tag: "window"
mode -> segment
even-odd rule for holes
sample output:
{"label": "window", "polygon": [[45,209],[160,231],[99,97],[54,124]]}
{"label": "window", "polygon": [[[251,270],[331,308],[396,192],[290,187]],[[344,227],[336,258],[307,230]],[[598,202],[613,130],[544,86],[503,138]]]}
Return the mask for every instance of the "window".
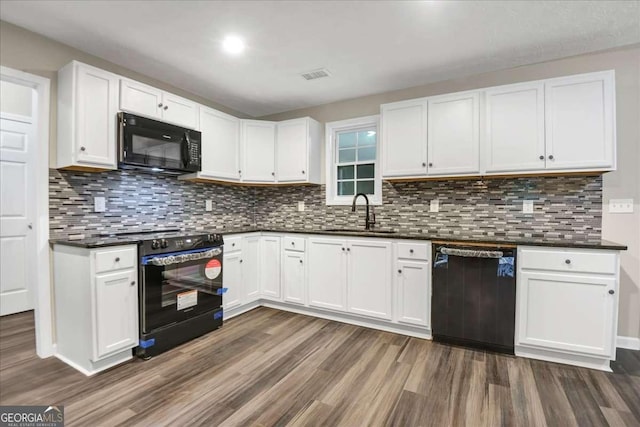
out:
{"label": "window", "polygon": [[[326,199],[327,205],[342,205],[351,204],[355,194],[363,193],[368,196],[371,204],[382,205],[380,172],[379,163],[379,147],[378,134],[379,116],[370,116],[355,119],[326,123],[326,136],[327,140],[326,153],[327,172]],[[359,199],[357,203],[362,203],[364,199]]]}

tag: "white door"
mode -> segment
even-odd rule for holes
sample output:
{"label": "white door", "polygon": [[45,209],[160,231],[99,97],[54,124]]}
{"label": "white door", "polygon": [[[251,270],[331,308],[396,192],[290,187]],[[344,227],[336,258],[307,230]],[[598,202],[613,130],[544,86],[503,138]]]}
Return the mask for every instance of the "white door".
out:
{"label": "white door", "polygon": [[243,142],[242,151],[243,164],[242,175],[243,181],[256,182],[271,182],[275,181],[275,123],[266,121],[241,120],[241,133]]}
{"label": "white door", "polygon": [[94,361],[117,351],[136,346],[138,341],[138,290],[136,269],[113,273],[96,275],[95,302],[95,336]]}
{"label": "white door", "polygon": [[162,97],[162,91],[158,89],[127,79],[120,79],[120,109],[131,113],[155,119],[161,120],[163,104]]}
{"label": "white door", "polygon": [[305,266],[304,253],[292,251],[284,251],[283,258],[283,275],[282,279],[283,287],[284,301],[304,305],[306,302],[305,294],[306,284]]}
{"label": "white door", "polygon": [[545,158],[544,95],[544,84],[539,82],[503,86],[486,90],[485,95],[485,123],[486,129],[485,166],[486,172],[532,171],[545,169]]}
{"label": "white door", "polygon": [[31,117],[25,117],[20,121],[0,118],[0,316],[33,309],[32,292],[36,283],[36,270],[38,266],[33,264],[36,257],[35,211],[36,207],[35,190],[36,152],[35,127]]}
{"label": "white door", "polygon": [[284,121],[277,124],[277,140],[276,144],[277,156],[276,160],[277,168],[277,180],[280,182],[303,181],[307,181],[308,177],[308,161],[309,127],[307,118]]}
{"label": "white door", "polygon": [[244,295],[243,296],[243,303],[247,303],[255,301],[260,298],[260,236],[252,236],[243,238],[243,256],[240,261],[242,265],[242,274]]}
{"label": "white door", "polygon": [[479,173],[479,92],[474,92],[448,95],[431,98],[428,101],[428,174],[437,175],[448,175],[468,173]]}
{"label": "white door", "polygon": [[260,252],[261,256],[260,271],[261,286],[262,296],[269,299],[281,300],[281,238],[277,236],[263,236],[261,239],[261,248]]}
{"label": "white door", "polygon": [[239,163],[239,146],[240,120],[230,115],[208,108],[200,107],[200,128],[202,135],[202,175],[212,177],[236,181],[240,179],[241,170]]}
{"label": "white door", "polygon": [[346,242],[342,240],[332,239],[310,238],[308,242],[308,291],[309,305],[317,307],[342,311],[346,311],[346,266],[347,262],[346,247]]}
{"label": "white door", "polygon": [[545,97],[547,160],[547,169],[581,169],[599,167],[611,169],[614,165],[614,153],[615,139],[614,116],[615,105],[614,96],[615,86],[613,72],[604,72],[554,79],[545,83]]}
{"label": "white door", "polygon": [[521,272],[518,283],[518,302],[517,306],[518,328],[516,343],[538,347],[609,357],[613,354],[614,309],[615,303],[616,279],[612,277],[593,277],[565,274]]}
{"label": "white door", "polygon": [[401,260],[397,262],[397,320],[402,323],[428,327],[430,323],[431,316],[430,311],[430,302],[431,298],[430,285],[431,270],[429,261],[408,261]]}
{"label": "white door", "polygon": [[223,306],[224,310],[229,310],[242,305],[243,286],[242,273],[242,255],[241,251],[236,251],[234,252],[225,252],[223,256],[223,287],[227,288],[227,292],[223,294]]}
{"label": "white door", "polygon": [[116,168],[116,120],[118,101],[118,76],[99,69],[77,64],[76,111],[76,134],[75,139],[78,146],[74,147],[76,151],[78,163]]}
{"label": "white door", "polygon": [[425,175],[427,171],[427,101],[414,100],[398,103],[388,104],[381,106],[382,153],[382,177],[395,177]]}
{"label": "white door", "polygon": [[392,312],[392,298],[391,294],[392,282],[391,268],[392,264],[392,246],[390,242],[376,241],[349,241],[347,247],[347,267],[348,271],[347,280],[347,295],[348,311],[354,313],[378,318],[391,320]]}
{"label": "white door", "polygon": [[162,113],[163,121],[175,124],[186,128],[195,129],[198,127],[198,105],[194,102],[163,91],[162,102]]}

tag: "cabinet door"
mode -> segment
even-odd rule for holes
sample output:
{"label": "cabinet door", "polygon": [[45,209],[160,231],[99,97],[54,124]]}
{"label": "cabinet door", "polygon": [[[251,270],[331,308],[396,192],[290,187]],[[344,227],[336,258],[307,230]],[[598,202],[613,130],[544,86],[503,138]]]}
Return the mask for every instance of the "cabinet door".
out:
{"label": "cabinet door", "polygon": [[468,173],[479,173],[479,92],[466,93],[442,96],[428,99],[428,174],[437,175],[444,175]]}
{"label": "cabinet door", "polygon": [[613,351],[614,312],[617,296],[608,292],[617,290],[615,277],[594,277],[564,274],[520,272],[517,291],[518,297],[517,313],[518,321],[516,343],[532,346],[599,356],[611,356]]}
{"label": "cabinet door", "polygon": [[156,119],[161,120],[162,116],[162,91],[158,89],[130,80],[120,79],[120,109],[129,112]]}
{"label": "cabinet door", "polygon": [[112,74],[92,67],[77,65],[77,86],[76,95],[77,107],[76,118],[77,122],[75,135],[77,159],[79,163],[83,163],[116,167],[116,125],[118,86],[118,77]]}
{"label": "cabinet door", "polygon": [[348,312],[384,319],[391,319],[392,313],[392,303],[391,298],[392,276],[391,272],[392,264],[392,243],[377,241],[349,241],[347,247],[347,264],[348,268],[347,285],[347,294]]}
{"label": "cabinet door", "polygon": [[175,124],[186,128],[195,129],[198,127],[198,105],[194,102],[163,91],[162,102],[162,113],[163,121]]}
{"label": "cabinet door", "polygon": [[133,269],[114,273],[103,274],[95,276],[95,316],[94,361],[115,352],[135,347],[138,342],[138,300],[137,271]]}
{"label": "cabinet door", "polygon": [[613,168],[615,164],[614,92],[615,88],[613,72],[604,72],[550,80],[545,85],[547,169],[560,169]]}
{"label": "cabinet door", "polygon": [[266,121],[241,120],[241,131],[243,143],[242,150],[243,165],[242,172],[242,177],[243,181],[256,182],[275,182],[275,123]]}
{"label": "cabinet door", "polygon": [[277,140],[276,144],[277,156],[276,160],[277,170],[276,178],[279,182],[296,181],[308,181],[308,158],[309,128],[307,118],[284,121],[277,124]]}
{"label": "cabinet door", "polygon": [[485,165],[486,172],[532,171],[544,169],[546,156],[545,152],[544,103],[544,84],[540,82],[504,86],[490,89],[485,92],[485,124],[486,128]]}
{"label": "cabinet door", "polygon": [[261,246],[260,250],[261,258],[260,268],[261,290],[262,296],[270,299],[281,300],[281,238],[277,236],[265,236],[261,238]]}
{"label": "cabinet door", "polygon": [[309,305],[317,307],[342,311],[346,311],[346,241],[336,239],[323,239],[309,238],[308,243],[308,291]]}
{"label": "cabinet door", "polygon": [[284,301],[303,305],[306,304],[305,291],[306,287],[305,260],[305,254],[302,252],[289,251],[285,250],[283,254],[283,285]]}
{"label": "cabinet door", "polygon": [[412,101],[383,105],[381,107],[382,153],[382,177],[418,176],[427,174],[427,102],[423,100],[414,100]]}
{"label": "cabinet door", "polygon": [[202,175],[233,180],[239,180],[241,172],[239,162],[239,126],[240,120],[234,117],[212,109],[200,107],[200,128],[202,135]]}
{"label": "cabinet door", "polygon": [[251,236],[243,238],[243,256],[241,260],[242,267],[243,285],[244,293],[242,303],[248,303],[258,300],[260,296],[260,236]]}
{"label": "cabinet door", "polygon": [[431,314],[430,312],[431,290],[430,282],[431,276],[430,263],[426,261],[409,261],[399,260],[397,263],[397,320],[402,323],[406,323],[419,326],[430,327]]}
{"label": "cabinet door", "polygon": [[235,251],[233,252],[225,252],[223,256],[223,286],[228,290],[223,296],[223,307],[225,311],[242,305],[243,286],[242,269],[242,251]]}

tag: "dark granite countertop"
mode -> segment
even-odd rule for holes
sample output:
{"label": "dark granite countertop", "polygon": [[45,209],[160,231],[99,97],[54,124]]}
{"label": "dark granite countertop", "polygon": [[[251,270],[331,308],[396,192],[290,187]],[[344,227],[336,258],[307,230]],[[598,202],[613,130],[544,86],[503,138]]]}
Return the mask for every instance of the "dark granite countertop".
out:
{"label": "dark granite countertop", "polygon": [[[381,229],[373,232],[362,230],[353,229],[334,231],[330,229],[276,229],[253,227],[232,229],[213,229],[196,231],[184,230],[183,234],[210,233],[216,233],[225,235],[255,232],[264,232],[302,234],[310,234],[334,236],[369,237],[389,239],[402,239],[425,240],[470,245],[477,244],[497,246],[539,246],[614,250],[626,250],[627,246],[605,240],[593,241],[583,241],[559,238],[506,236],[489,236],[469,237],[454,235],[441,235],[418,232],[389,232],[390,230]],[[94,248],[133,244],[139,243],[142,239],[138,234],[131,236],[95,237],[76,239],[51,239],[50,244],[59,244],[87,248]]]}

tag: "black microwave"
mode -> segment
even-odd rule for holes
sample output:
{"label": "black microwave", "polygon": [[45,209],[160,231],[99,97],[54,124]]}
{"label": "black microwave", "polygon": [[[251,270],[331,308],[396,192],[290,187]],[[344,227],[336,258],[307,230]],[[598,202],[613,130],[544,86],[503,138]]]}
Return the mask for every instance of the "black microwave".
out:
{"label": "black microwave", "polygon": [[121,112],[118,115],[119,167],[124,168],[146,169],[151,171],[175,174],[187,173],[201,171],[201,132],[127,113]]}

